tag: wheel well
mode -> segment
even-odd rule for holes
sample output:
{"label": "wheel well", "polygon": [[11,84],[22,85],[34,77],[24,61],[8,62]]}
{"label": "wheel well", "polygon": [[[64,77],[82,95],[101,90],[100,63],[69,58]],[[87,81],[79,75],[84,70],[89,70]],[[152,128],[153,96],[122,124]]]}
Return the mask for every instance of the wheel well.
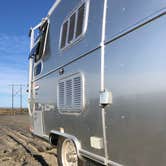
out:
{"label": "wheel well", "polygon": [[61,132],[61,134],[57,133],[58,134],[54,133],[50,133],[49,137],[49,141],[52,146],[56,146],[57,148],[59,139],[63,138],[66,139],[71,139],[74,143],[76,146],[77,151],[78,155],[79,158],[82,163],[85,163],[81,165],[87,165],[92,166],[90,165],[98,166],[102,165],[93,160],[89,158],[82,156],[79,152],[80,146],[78,140],[71,136],[70,138],[70,136],[66,136],[64,133],[64,136]]}
{"label": "wheel well", "polygon": [[64,133],[57,131],[51,130],[50,132],[49,139],[50,143],[54,146],[57,146],[58,144],[59,139],[62,138],[66,138],[71,139],[74,143],[76,147],[79,158],[81,158],[81,156],[79,152],[79,151],[81,147],[81,145],[79,141],[76,137],[66,133]]}
{"label": "wheel well", "polygon": [[59,137],[61,137],[59,135],[51,133],[49,136],[49,141],[51,145],[56,146],[57,146]]}

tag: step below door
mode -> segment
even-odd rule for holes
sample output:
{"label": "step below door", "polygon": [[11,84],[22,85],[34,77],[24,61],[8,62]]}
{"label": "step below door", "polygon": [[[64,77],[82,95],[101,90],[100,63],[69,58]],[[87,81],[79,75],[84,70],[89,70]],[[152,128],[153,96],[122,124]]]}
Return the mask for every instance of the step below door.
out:
{"label": "step below door", "polygon": [[33,115],[34,129],[34,134],[39,135],[37,136],[42,136],[43,134],[43,124],[42,111],[34,111]]}

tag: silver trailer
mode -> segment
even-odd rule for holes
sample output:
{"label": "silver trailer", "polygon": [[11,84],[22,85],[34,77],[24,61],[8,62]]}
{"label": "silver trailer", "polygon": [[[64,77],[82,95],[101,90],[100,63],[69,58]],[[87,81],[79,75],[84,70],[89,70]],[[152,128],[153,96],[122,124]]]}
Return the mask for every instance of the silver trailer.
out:
{"label": "silver trailer", "polygon": [[58,148],[58,162],[60,166],[80,166],[82,161],[86,166],[91,160],[104,165],[120,166],[124,165],[129,166],[166,166],[166,0],[75,0],[57,0],[49,12],[47,17],[38,25],[30,30],[31,44],[29,74],[29,111],[32,121],[32,125],[31,129],[34,134],[48,140]]}

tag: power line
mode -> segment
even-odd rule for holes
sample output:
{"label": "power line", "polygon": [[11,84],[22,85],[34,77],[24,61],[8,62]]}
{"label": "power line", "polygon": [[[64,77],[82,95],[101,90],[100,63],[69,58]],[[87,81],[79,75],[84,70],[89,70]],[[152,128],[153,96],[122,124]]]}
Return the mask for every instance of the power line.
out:
{"label": "power line", "polygon": [[[22,111],[22,96],[23,98],[22,92],[22,88],[26,85],[22,84],[12,84],[8,85],[11,87],[11,103],[12,111],[15,115],[14,108],[14,98],[18,93],[20,97],[20,111]],[[19,91],[18,89],[15,93],[15,87],[19,87]]]}

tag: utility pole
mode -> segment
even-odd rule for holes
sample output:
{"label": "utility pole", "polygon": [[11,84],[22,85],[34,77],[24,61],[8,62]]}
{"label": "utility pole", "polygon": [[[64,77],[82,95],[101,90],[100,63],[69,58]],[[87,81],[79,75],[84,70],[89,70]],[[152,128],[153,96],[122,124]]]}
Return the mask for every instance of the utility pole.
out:
{"label": "utility pole", "polygon": [[14,105],[14,85],[12,83],[11,87],[12,85],[12,111],[13,113]]}
{"label": "utility pole", "polygon": [[20,85],[20,111],[22,111],[22,86],[24,85]]}
{"label": "utility pole", "polygon": [[11,99],[12,103],[11,104],[12,110],[11,114],[14,114],[14,84],[12,84],[8,86],[11,86]]}
{"label": "utility pole", "polygon": [[[8,85],[11,86],[11,97],[12,103],[11,104],[12,108],[12,112],[15,116],[14,103],[14,99],[15,95],[19,94],[20,98],[20,111],[22,111],[22,99],[23,95],[22,94],[22,90],[23,86],[26,86],[22,84],[10,84],[12,85]],[[15,87],[20,87],[19,88],[19,91],[18,88],[16,89],[18,90],[15,94]]]}

